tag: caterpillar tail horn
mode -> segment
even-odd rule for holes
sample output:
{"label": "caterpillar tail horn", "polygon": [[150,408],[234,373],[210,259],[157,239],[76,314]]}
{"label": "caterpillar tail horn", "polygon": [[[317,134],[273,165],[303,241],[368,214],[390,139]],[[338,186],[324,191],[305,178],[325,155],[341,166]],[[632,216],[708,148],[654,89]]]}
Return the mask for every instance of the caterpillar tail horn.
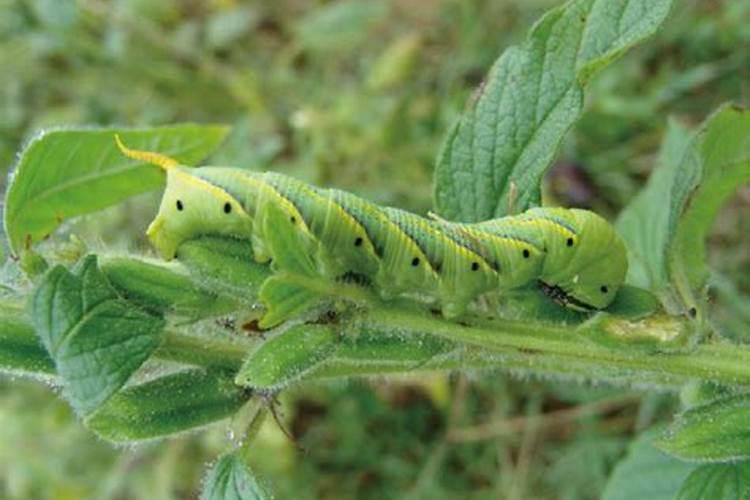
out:
{"label": "caterpillar tail horn", "polygon": [[126,146],[122,141],[119,134],[115,134],[114,137],[115,142],[122,154],[129,158],[141,161],[155,165],[166,171],[180,164],[177,160],[165,155],[159,153],[132,149]]}

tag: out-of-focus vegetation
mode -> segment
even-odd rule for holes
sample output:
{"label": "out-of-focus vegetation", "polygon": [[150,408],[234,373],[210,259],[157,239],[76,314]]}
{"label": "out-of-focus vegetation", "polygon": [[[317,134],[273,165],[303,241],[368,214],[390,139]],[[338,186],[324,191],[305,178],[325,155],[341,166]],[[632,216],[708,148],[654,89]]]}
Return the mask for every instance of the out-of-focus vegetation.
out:
{"label": "out-of-focus vegetation", "polygon": [[[381,202],[423,212],[431,207],[432,169],[440,142],[503,47],[520,41],[539,14],[558,2],[543,0],[256,1],[0,0],[0,162],[8,168],[24,140],[38,129],[63,124],[141,125],[192,121],[223,122],[233,125],[232,136],[212,162],[287,172],[317,184],[342,187]],[[256,441],[252,468],[273,485],[278,498],[598,498],[614,463],[621,458],[634,432],[660,420],[678,405],[668,394],[637,397],[617,390],[517,378],[506,374],[486,372],[416,380],[360,381],[295,388],[283,394],[282,417],[304,451],[300,451],[269,420]],[[692,126],[727,99],[750,105],[750,5],[743,1],[682,1],[656,39],[626,56],[590,85],[587,112],[567,140],[547,184],[547,197],[563,205],[590,207],[613,216],[644,183],[665,130],[667,113]],[[114,449],[83,430],[67,406],[37,384],[0,384],[0,496],[11,498],[194,498],[207,462],[215,459],[228,428],[221,425],[207,433],[128,449]],[[711,240],[719,330],[733,337],[746,336],[750,325],[750,193],[745,188],[723,212]],[[156,198],[129,203],[96,218],[96,230],[85,243],[96,246],[98,237],[125,247],[141,236]]]}

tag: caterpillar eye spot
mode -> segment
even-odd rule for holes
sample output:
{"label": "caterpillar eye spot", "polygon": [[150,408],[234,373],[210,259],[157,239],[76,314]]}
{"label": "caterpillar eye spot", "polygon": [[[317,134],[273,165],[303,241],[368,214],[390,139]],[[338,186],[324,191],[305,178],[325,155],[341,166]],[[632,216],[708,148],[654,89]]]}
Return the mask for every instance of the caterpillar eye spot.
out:
{"label": "caterpillar eye spot", "polygon": [[182,200],[177,200],[176,203],[176,207],[178,211],[182,211],[184,207],[182,202],[180,201]]}
{"label": "caterpillar eye spot", "polygon": [[573,238],[568,238],[566,243],[568,247],[572,247],[574,245],[574,241]]}
{"label": "caterpillar eye spot", "polygon": [[363,240],[361,237],[357,237],[354,242],[354,246],[361,246],[363,242]]}
{"label": "caterpillar eye spot", "polygon": [[695,307],[691,307],[688,311],[689,316],[694,319],[695,318],[697,317],[697,310]]}
{"label": "caterpillar eye spot", "polygon": [[417,257],[414,257],[412,261],[411,260],[411,265],[416,267],[417,266],[419,265],[420,261],[421,260]]}
{"label": "caterpillar eye spot", "polygon": [[606,285],[602,285],[600,288],[600,291],[604,294],[608,293],[608,287]]}
{"label": "caterpillar eye spot", "polygon": [[295,216],[291,216],[290,218],[290,222],[295,225],[297,220]]}
{"label": "caterpillar eye spot", "polygon": [[524,258],[529,258],[530,256],[530,251],[527,249],[523,249],[523,251],[522,253]]}
{"label": "caterpillar eye spot", "polygon": [[230,203],[228,202],[227,201],[224,205],[223,210],[225,214],[229,214],[231,212],[232,208]]}
{"label": "caterpillar eye spot", "polygon": [[478,262],[473,262],[471,266],[471,270],[474,271],[475,271],[479,270],[480,266]]}

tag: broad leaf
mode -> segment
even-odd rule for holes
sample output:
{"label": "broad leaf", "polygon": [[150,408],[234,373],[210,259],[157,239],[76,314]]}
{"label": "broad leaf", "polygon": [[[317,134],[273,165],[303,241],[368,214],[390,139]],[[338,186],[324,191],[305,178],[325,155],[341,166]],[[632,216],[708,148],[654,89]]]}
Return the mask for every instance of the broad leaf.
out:
{"label": "broad leaf", "polygon": [[159,345],[164,322],[162,318],[149,313],[120,298],[97,267],[96,257],[90,256],[83,260],[81,265],[73,274],[61,266],[51,269],[35,292],[32,305],[32,315],[34,327],[55,364],[58,374],[62,380],[67,398],[79,413],[88,414],[118,391]]}
{"label": "broad leaf", "polygon": [[676,500],[702,500],[706,499],[717,500],[747,500],[750,496],[750,464],[746,462],[739,463],[713,464],[700,466],[688,475],[680,490]]}
{"label": "broad leaf", "polygon": [[692,138],[690,131],[671,119],[657,161],[657,166],[651,175],[647,184],[621,213],[617,222],[617,230],[626,239],[628,248],[628,270],[627,281],[632,284],[658,291],[664,287],[668,280],[666,261],[666,249],[669,243],[671,215],[665,208],[668,204],[671,189],[680,173],[679,166]]}
{"label": "broad leaf", "polygon": [[741,186],[750,182],[750,111],[726,105],[709,118],[697,138],[694,150],[685,157],[683,171],[684,186],[675,186],[684,197],[682,203],[683,209],[670,251],[670,273],[679,286],[683,283],[695,291],[706,284],[709,274],[705,252],[705,239],[720,208]]}
{"label": "broad leaf", "polygon": [[54,363],[45,349],[41,344],[31,325],[28,320],[24,321],[25,317],[22,312],[2,309],[0,313],[0,372],[5,372],[25,374],[54,374],[55,370]]}
{"label": "broad leaf", "polygon": [[172,156],[188,166],[202,160],[219,145],[229,130],[224,126],[187,124],[163,127],[136,129],[62,129],[42,132],[27,145],[14,172],[6,196],[5,229],[12,251],[17,254],[48,236],[62,222],[73,217],[93,212],[118,203],[131,196],[159,188],[164,185],[164,175],[155,167],[128,159],[119,152],[114,142],[114,134],[118,133],[131,148],[155,151]]}
{"label": "broad leaf", "polygon": [[662,23],[670,10],[671,0],[572,0],[546,14],[532,29],[523,45],[507,49],[495,63],[470,108],[449,134],[437,161],[435,184],[435,201],[438,212],[448,219],[468,222],[479,221],[524,210],[540,203],[540,185],[542,177],[551,164],[558,145],[567,131],[580,115],[583,103],[583,88],[594,73],[608,65],[627,50],[654,33]]}
{"label": "broad leaf", "polygon": [[609,479],[602,496],[602,500],[626,500],[637,499],[660,500],[673,500],[683,481],[695,468],[694,464],[683,462],[664,453],[653,446],[652,442],[656,433],[649,431],[642,435],[630,445],[627,456],[617,464]]}
{"label": "broad leaf", "polygon": [[689,409],[678,417],[668,430],[666,435],[656,443],[662,449],[678,457],[688,460],[720,462],[750,458],[750,433],[748,433],[748,422],[750,422],[750,393],[737,396],[723,398],[707,404]]}
{"label": "broad leaf", "polygon": [[660,291],[667,285],[667,280],[677,288],[685,304],[694,308],[693,291],[704,287],[708,277],[705,255],[704,240],[720,207],[740,186],[750,181],[750,112],[726,105],[708,118],[694,138],[689,142],[687,131],[672,122],[660,158],[659,165],[643,192],[622,212],[617,226],[627,240],[630,250],[631,267],[628,277],[631,282]]}
{"label": "broad leaf", "polygon": [[200,498],[204,500],[264,500],[274,498],[269,489],[258,480],[248,466],[242,459],[239,452],[232,452],[221,457],[211,469],[204,483],[204,488]]}
{"label": "broad leaf", "polygon": [[94,412],[86,421],[86,426],[105,439],[115,442],[126,442],[164,437],[176,433],[199,427],[230,416],[242,406],[247,399],[246,391],[233,384],[231,375],[221,371],[188,370],[165,376],[152,381],[126,388],[115,395],[105,404]]}

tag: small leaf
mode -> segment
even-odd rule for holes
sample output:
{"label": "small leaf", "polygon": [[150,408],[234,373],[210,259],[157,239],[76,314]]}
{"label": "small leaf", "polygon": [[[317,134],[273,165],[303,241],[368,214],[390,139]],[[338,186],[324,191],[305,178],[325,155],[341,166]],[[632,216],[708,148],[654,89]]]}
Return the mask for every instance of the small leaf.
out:
{"label": "small leaf", "polygon": [[163,265],[157,265],[133,258],[112,258],[102,262],[101,269],[111,284],[124,298],[159,314],[173,312],[196,318],[233,311],[238,303],[199,288],[188,276],[176,272]]}
{"label": "small leaf", "polygon": [[406,336],[379,330],[365,330],[353,335],[343,335],[339,341],[335,351],[324,363],[315,368],[311,374],[314,378],[333,377],[350,377],[354,375],[362,375],[383,374],[396,372],[401,373],[433,367],[458,351],[457,345],[434,336],[414,334]]}
{"label": "small leaf", "polygon": [[[557,147],[567,131],[580,115],[583,103],[583,88],[594,73],[655,32],[666,18],[671,6],[671,0],[572,0],[547,13],[532,29],[523,45],[507,49],[495,63],[470,108],[450,132],[438,158],[435,177],[435,201],[439,213],[448,219],[469,222],[480,221],[520,211],[539,204],[541,179],[553,160]],[[517,199],[511,200],[513,192],[518,193]]]}
{"label": "small leaf", "polygon": [[617,464],[608,481],[602,496],[602,500],[628,500],[637,499],[660,500],[673,500],[676,494],[684,480],[696,466],[671,457],[655,448],[652,443],[656,432],[648,431],[642,435],[631,444],[627,456]]}
{"label": "small leaf", "polygon": [[267,310],[259,322],[260,329],[270,329],[310,309],[321,300],[321,296],[315,292],[287,280],[287,276],[281,274],[267,279],[260,291],[259,298]]}
{"label": "small leaf", "polygon": [[126,442],[158,438],[199,427],[230,416],[242,406],[247,399],[246,391],[233,384],[231,375],[221,371],[188,370],[172,374],[122,390],[94,412],[85,422],[88,427],[102,437],[113,442]]}
{"label": "small leaf", "polygon": [[708,404],[692,408],[681,414],[669,428],[665,436],[656,443],[661,449],[682,459],[709,462],[721,462],[750,458],[750,433],[748,433],[748,422],[750,422],[750,393],[716,400]]}
{"label": "small leaf", "polygon": [[199,285],[209,290],[251,303],[256,298],[261,284],[272,274],[268,265],[260,264],[255,261],[250,241],[223,237],[206,236],[184,242],[178,249],[177,258],[194,277]]}
{"label": "small leaf", "polygon": [[5,372],[25,374],[55,374],[55,368],[54,363],[45,349],[40,343],[39,339],[29,321],[25,320],[23,312],[2,309],[0,313],[0,372]]}
{"label": "small leaf", "polygon": [[20,267],[27,276],[33,278],[40,276],[49,269],[49,263],[44,258],[44,257],[36,252],[30,250],[22,252],[20,259]]}
{"label": "small leaf", "polygon": [[258,480],[248,466],[242,459],[239,452],[232,452],[222,456],[211,469],[205,481],[203,491],[201,495],[201,500],[264,500],[274,498],[269,489]]}
{"label": "small leaf", "polygon": [[619,289],[614,301],[607,307],[607,312],[615,315],[632,319],[639,319],[650,315],[654,313],[659,309],[660,305],[657,297],[647,290],[633,286],[625,285]]}
{"label": "small leaf", "polygon": [[74,274],[59,266],[49,272],[34,294],[32,306],[32,316],[35,329],[53,360],[64,385],[65,393],[72,405],[79,413],[87,414],[105,401],[124,385],[131,376],[159,345],[164,322],[162,318],[150,314],[119,298],[98,268],[96,256],[88,256]]}
{"label": "small leaf", "polygon": [[301,378],[304,373],[323,361],[334,351],[337,341],[337,334],[329,327],[318,325],[298,325],[264,342],[258,349],[251,353],[235,378],[237,384],[258,389],[272,389],[282,387]]}
{"label": "small leaf", "polygon": [[130,147],[154,151],[175,157],[187,166],[202,160],[221,143],[228,131],[225,126],[184,124],[165,127],[137,129],[72,129],[44,131],[30,142],[23,152],[14,173],[6,195],[5,229],[12,251],[18,254],[24,249],[48,236],[62,221],[116,204],[131,196],[159,188],[164,185],[164,175],[156,167],[133,161],[123,156],[114,145],[114,134],[118,132]]}
{"label": "small leaf", "polygon": [[750,496],[750,463],[744,462],[740,463],[713,464],[700,466],[688,475],[677,496],[677,500],[701,500],[705,499],[718,500],[747,500]]}

